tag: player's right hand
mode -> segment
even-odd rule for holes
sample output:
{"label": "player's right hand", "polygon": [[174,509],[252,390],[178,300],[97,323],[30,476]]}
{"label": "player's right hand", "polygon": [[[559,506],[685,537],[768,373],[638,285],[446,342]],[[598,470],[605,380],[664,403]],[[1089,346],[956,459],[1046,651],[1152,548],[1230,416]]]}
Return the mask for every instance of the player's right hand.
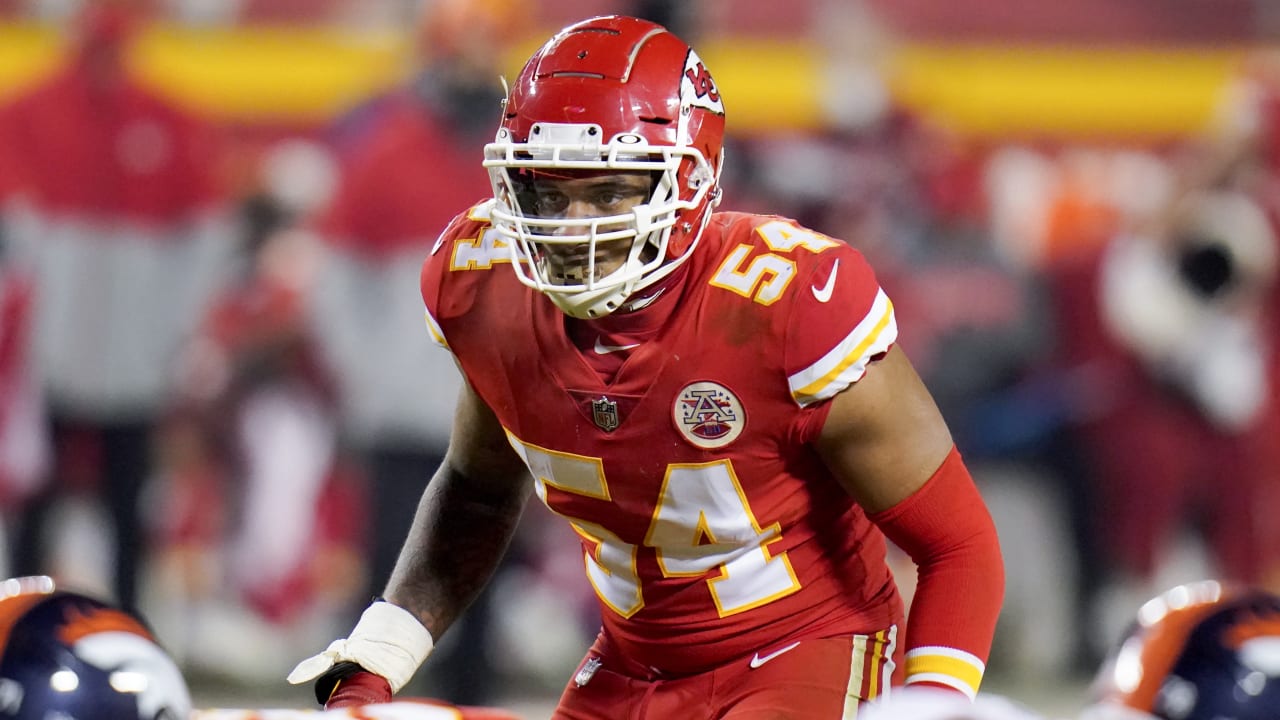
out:
{"label": "player's right hand", "polygon": [[[324,703],[325,710],[385,703],[391,702],[392,697],[391,684],[383,677],[356,667],[355,670],[336,680]],[[320,690],[319,682],[316,689]]]}
{"label": "player's right hand", "polygon": [[292,684],[302,684],[314,681],[318,703],[325,705],[357,674],[367,675],[378,680],[364,679],[349,691],[354,696],[377,696],[384,703],[408,682],[418,667],[432,650],[434,643],[429,632],[411,613],[388,602],[378,600],[367,608],[349,637],[333,641],[325,650],[298,663],[286,680]]}

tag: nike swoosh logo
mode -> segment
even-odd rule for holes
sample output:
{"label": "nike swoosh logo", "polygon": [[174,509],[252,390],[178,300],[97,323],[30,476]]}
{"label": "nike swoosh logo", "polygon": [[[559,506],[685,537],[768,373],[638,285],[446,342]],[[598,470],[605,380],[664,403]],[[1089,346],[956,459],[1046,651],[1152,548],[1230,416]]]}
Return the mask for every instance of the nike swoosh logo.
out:
{"label": "nike swoosh logo", "polygon": [[837,258],[833,266],[830,274],[824,286],[820,290],[817,286],[811,287],[814,296],[820,303],[826,303],[831,299],[833,292],[839,264],[839,259]]}
{"label": "nike swoosh logo", "polygon": [[750,662],[750,668],[755,669],[763,665],[779,656],[792,650],[801,643],[798,641],[766,655],[762,656],[757,652]]}
{"label": "nike swoosh logo", "polygon": [[619,345],[615,346],[602,344],[601,339],[598,337],[593,348],[596,353],[602,355],[624,350],[628,350],[639,346],[641,343],[637,343],[625,345]]}

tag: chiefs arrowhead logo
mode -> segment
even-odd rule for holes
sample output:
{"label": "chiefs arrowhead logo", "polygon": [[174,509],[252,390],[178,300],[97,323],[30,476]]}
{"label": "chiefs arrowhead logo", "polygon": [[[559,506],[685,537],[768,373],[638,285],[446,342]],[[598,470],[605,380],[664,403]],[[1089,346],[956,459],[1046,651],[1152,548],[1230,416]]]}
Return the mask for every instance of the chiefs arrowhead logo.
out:
{"label": "chiefs arrowhead logo", "polygon": [[724,114],[724,107],[716,83],[701,60],[694,51],[690,50],[687,55],[683,77],[681,85],[682,104],[698,106],[712,111],[719,114]]}

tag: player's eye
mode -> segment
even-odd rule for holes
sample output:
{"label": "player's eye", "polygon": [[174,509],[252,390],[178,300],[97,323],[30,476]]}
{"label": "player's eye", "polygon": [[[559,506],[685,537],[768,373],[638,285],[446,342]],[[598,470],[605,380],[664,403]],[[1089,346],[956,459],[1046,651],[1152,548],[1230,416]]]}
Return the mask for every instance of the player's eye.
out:
{"label": "player's eye", "polygon": [[562,192],[548,189],[537,189],[533,209],[536,215],[547,217],[563,214],[567,210],[570,201],[568,196]]}
{"label": "player's eye", "polygon": [[643,189],[619,185],[611,185],[595,190],[591,196],[591,203],[597,207],[606,210],[627,210],[633,205],[643,202],[646,198]]}

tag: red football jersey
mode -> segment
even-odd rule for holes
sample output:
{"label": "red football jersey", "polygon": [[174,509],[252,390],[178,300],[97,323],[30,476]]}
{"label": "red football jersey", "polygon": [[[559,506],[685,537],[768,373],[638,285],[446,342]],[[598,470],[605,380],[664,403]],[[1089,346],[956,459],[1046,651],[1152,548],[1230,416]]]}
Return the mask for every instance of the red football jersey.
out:
{"label": "red football jersey", "polygon": [[423,268],[422,287],[431,333],[456,356],[469,382],[495,413],[535,479],[536,493],[552,511],[567,519],[581,537],[587,576],[598,594],[609,638],[629,657],[658,671],[679,674],[696,672],[783,642],[840,634],[874,632],[901,622],[902,604],[885,564],[885,539],[832,476],[812,446],[834,395],[862,377],[870,360],[887,351],[897,335],[892,306],[860,253],[842,243],[778,217],[731,213],[714,214],[692,258],[672,315],[656,336],[633,349],[609,384],[588,363],[566,332],[566,317],[542,294],[521,284],[509,267],[510,251],[487,223],[488,203],[457,217],[437,242]]}

